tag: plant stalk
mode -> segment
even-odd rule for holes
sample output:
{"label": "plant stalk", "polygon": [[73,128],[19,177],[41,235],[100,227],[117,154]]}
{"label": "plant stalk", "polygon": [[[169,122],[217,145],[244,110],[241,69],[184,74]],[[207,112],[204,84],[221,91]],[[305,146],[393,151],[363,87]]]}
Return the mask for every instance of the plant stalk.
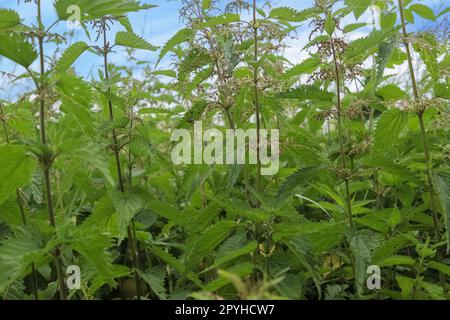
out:
{"label": "plant stalk", "polygon": [[[426,174],[430,197],[430,202],[432,214],[434,231],[435,241],[438,242],[441,240],[441,236],[440,231],[441,229],[438,212],[438,208],[435,191],[433,184],[433,166],[428,139],[423,117],[425,109],[420,108],[417,113],[421,135],[424,152],[424,157],[426,168]],[[414,98],[415,103],[418,105],[421,103],[414,71],[411,52],[407,38],[407,33],[403,5],[403,0],[398,0],[398,4],[401,22],[402,33],[403,35],[403,40],[406,51],[409,71]],[[446,285],[445,278],[445,274],[439,272],[440,282],[445,291]],[[440,261],[444,260],[441,251],[438,257]]]}
{"label": "plant stalk", "polygon": [[[136,286],[137,300],[141,300],[141,288],[139,276],[137,272],[138,266],[138,259],[136,249],[137,248],[135,238],[134,222],[132,220],[131,227],[130,224],[127,228],[127,232],[132,259],[132,262],[134,270],[134,274]],[[122,173],[121,163],[120,158],[120,151],[116,131],[113,127],[112,132],[113,148],[115,157],[118,180],[119,188],[122,194],[126,193],[125,192],[124,181]],[[104,69],[104,74],[106,82],[109,82],[108,58],[109,46],[107,39],[106,32],[106,26],[107,25],[103,24],[103,47]],[[114,116],[112,103],[111,98],[111,89],[108,83],[107,95],[109,116],[110,121],[114,121]]]}
{"label": "plant stalk", "polygon": [[[437,210],[437,206],[434,189],[432,177],[432,162],[430,154],[430,149],[427,135],[424,123],[423,116],[425,110],[420,110],[417,114],[418,118],[424,152],[424,157],[426,168],[426,172],[427,180],[430,191],[430,200],[433,218],[435,236],[435,240],[438,241],[440,240],[440,228],[438,215]],[[407,35],[403,6],[403,0],[398,0],[399,9],[400,13],[402,31],[404,39],[404,44],[406,51],[409,71],[413,92],[415,103],[420,103],[420,99],[418,91],[417,84],[413,67],[412,58],[410,48],[408,43],[406,39]]]}
{"label": "plant stalk", "polygon": [[[259,69],[258,66],[258,33],[256,4],[256,0],[253,0],[253,24],[254,46],[254,64],[255,62],[253,73],[254,96],[255,110],[256,123],[257,137],[257,172],[256,189],[259,195],[261,191],[261,170],[260,147],[260,143],[261,139],[260,134],[261,125],[260,120],[260,108],[258,88]],[[261,205],[259,199],[256,199],[256,206],[258,209]]]}
{"label": "plant stalk", "polygon": [[[347,166],[344,148],[343,141],[342,121],[341,116],[342,107],[341,104],[341,95],[340,76],[340,72],[336,54],[336,52],[332,37],[330,35],[330,42],[332,50],[333,60],[335,69],[336,83],[337,105],[338,137],[342,169],[346,171],[347,170]],[[349,181],[347,177],[344,177],[345,188],[348,219],[350,228],[354,230],[354,225],[353,221],[352,212],[351,201],[349,187]]]}
{"label": "plant stalk", "polygon": [[[40,139],[42,145],[47,146],[46,130],[45,123],[45,66],[43,42],[45,34],[42,23],[41,8],[41,1],[37,0],[37,16],[39,32],[38,35],[40,72],[40,79],[38,87],[38,91],[40,103],[39,111]],[[56,229],[55,215],[52,201],[51,190],[50,172],[51,162],[45,155],[42,160],[44,181],[45,195],[49,221],[52,227]],[[60,300],[67,300],[67,296],[62,266],[62,261],[59,248],[57,247],[53,252],[55,266],[59,287]]]}

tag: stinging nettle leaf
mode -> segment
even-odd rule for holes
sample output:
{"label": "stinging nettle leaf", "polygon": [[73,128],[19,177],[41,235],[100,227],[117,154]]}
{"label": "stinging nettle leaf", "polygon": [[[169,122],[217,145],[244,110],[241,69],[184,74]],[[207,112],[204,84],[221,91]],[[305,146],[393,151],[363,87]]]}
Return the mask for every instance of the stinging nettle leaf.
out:
{"label": "stinging nettle leaf", "polygon": [[133,0],[98,0],[94,1],[90,0],[58,0],[55,4],[55,9],[59,19],[62,20],[67,20],[73,17],[74,12],[69,9],[78,7],[82,20],[94,20],[108,15],[121,16],[127,13],[156,7],[155,5],[147,4],[143,4],[139,1]]}
{"label": "stinging nettle leaf", "polygon": [[20,17],[18,13],[12,10],[8,9],[1,8],[0,11],[0,31],[2,31],[10,29],[20,24]]}
{"label": "stinging nettle leaf", "polygon": [[66,72],[79,57],[80,55],[86,51],[89,47],[85,42],[80,41],[73,44],[68,48],[66,50],[56,64],[55,69],[56,73],[62,73]]}
{"label": "stinging nettle leaf", "polygon": [[161,50],[157,63],[157,66],[160,62],[168,52],[172,50],[177,46],[191,38],[194,34],[194,30],[187,28],[186,28],[179,30],[170,40],[169,39]]}
{"label": "stinging nettle leaf", "polygon": [[141,49],[145,50],[154,51],[158,50],[158,47],[152,45],[145,40],[134,33],[130,32],[119,32],[116,34],[115,43],[116,45],[123,46],[135,49]]}
{"label": "stinging nettle leaf", "polygon": [[27,68],[37,59],[38,55],[33,44],[30,43],[23,38],[17,34],[7,33],[9,34],[0,34],[0,55],[5,57],[13,61],[26,68]]}
{"label": "stinging nettle leaf", "polygon": [[412,4],[409,8],[409,9],[423,18],[426,19],[434,21],[436,18],[436,17],[432,9],[429,7],[425,5],[421,4]]}
{"label": "stinging nettle leaf", "polygon": [[240,16],[237,14],[224,14],[224,15],[212,17],[207,19],[207,21],[201,24],[201,28],[213,27],[218,25],[227,24],[240,21]]}
{"label": "stinging nettle leaf", "polygon": [[15,193],[16,189],[22,187],[30,182],[38,161],[27,154],[27,150],[24,146],[14,145],[4,145],[0,147],[0,205],[6,201],[11,194]]}
{"label": "stinging nettle leaf", "polygon": [[396,140],[407,122],[408,117],[408,113],[397,108],[393,108],[384,112],[381,116],[376,125],[375,134],[375,141],[374,146],[377,150],[377,148],[383,149],[392,145]]}

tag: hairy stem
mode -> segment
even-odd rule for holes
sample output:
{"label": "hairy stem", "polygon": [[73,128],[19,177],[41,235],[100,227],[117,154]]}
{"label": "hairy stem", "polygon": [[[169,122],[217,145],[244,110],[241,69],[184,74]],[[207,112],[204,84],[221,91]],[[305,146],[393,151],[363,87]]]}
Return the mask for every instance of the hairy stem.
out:
{"label": "hairy stem", "polygon": [[[333,40],[330,36],[330,42],[332,50],[333,59],[335,70],[336,83],[337,105],[337,120],[338,136],[340,153],[342,169],[345,171],[347,170],[347,166],[346,159],[343,142],[344,138],[343,135],[341,113],[342,109],[341,102],[341,95],[340,74],[339,65],[337,59],[336,52]],[[344,179],[345,187],[345,195],[346,199],[347,211],[350,229],[354,228],[352,213],[351,201],[349,187],[349,181],[346,175]],[[343,173],[346,174],[346,172]]]}
{"label": "hairy stem", "polygon": [[[141,288],[139,276],[137,272],[138,266],[138,260],[136,248],[137,248],[135,239],[134,220],[130,223],[132,224],[127,227],[127,233],[129,241],[129,245],[131,253],[132,262],[134,270],[134,274],[136,285],[137,300],[141,300]],[[120,157],[120,150],[117,137],[116,130],[112,128],[112,132],[113,148],[115,157],[118,180],[119,188],[122,194],[126,193],[125,192],[124,181],[122,173]],[[108,57],[108,53],[110,49],[109,44],[107,40],[106,29],[106,24],[103,24],[103,28],[102,32],[103,36],[103,47],[104,69],[104,73],[105,79],[109,83]],[[114,116],[112,103],[111,98],[111,89],[108,83],[107,95],[109,116],[110,121],[114,121]]]}
{"label": "hairy stem", "polygon": [[[255,108],[256,125],[257,135],[257,150],[256,148],[257,156],[257,166],[256,189],[259,194],[261,190],[261,176],[260,141],[261,140],[260,133],[261,126],[260,119],[260,108],[258,88],[259,69],[257,63],[258,65],[258,32],[256,8],[256,0],[253,0],[253,25],[254,47],[254,63],[255,63],[253,71],[254,98]],[[260,203],[259,199],[256,199],[256,207],[260,207]]]}
{"label": "hairy stem", "polygon": [[[441,239],[440,229],[441,229],[438,212],[438,208],[436,196],[433,184],[433,167],[428,139],[423,117],[425,110],[420,107],[417,113],[419,124],[424,152],[424,157],[426,168],[427,183],[429,188],[431,209],[432,213],[434,232],[435,239],[438,243]],[[403,0],[398,0],[398,4],[400,15],[403,40],[406,51],[409,71],[414,98],[415,103],[419,105],[420,101],[417,84],[413,67],[412,57],[408,41],[407,40],[407,33],[405,20],[403,6]],[[445,275],[441,272],[439,272],[440,283],[444,289],[446,288]],[[442,252],[438,252],[439,260],[443,260]]]}
{"label": "hairy stem", "polygon": [[[41,9],[41,1],[37,0],[37,16],[39,32],[38,33],[39,56],[40,68],[40,79],[38,87],[39,102],[40,102],[39,110],[40,140],[42,145],[47,146],[46,130],[45,123],[45,96],[46,92],[45,83],[45,69],[44,50],[43,46],[45,33],[42,22]],[[45,195],[49,221],[52,227],[56,229],[55,215],[52,201],[51,190],[50,172],[51,164],[51,160],[44,156],[42,160]],[[63,273],[60,249],[56,247],[53,253],[59,288],[60,300],[67,300],[67,296]]]}

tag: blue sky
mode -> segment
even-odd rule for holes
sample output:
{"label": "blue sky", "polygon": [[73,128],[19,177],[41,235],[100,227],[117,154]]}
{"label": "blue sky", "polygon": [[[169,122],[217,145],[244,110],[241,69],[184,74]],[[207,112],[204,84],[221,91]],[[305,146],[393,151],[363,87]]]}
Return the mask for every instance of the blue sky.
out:
{"label": "blue sky", "polygon": [[[178,14],[181,4],[181,0],[141,0],[142,3],[154,4],[158,7],[136,13],[129,14],[130,20],[136,32],[154,45],[162,46],[174,34],[182,27]],[[98,68],[102,66],[102,58],[90,53],[85,53],[75,65],[77,72],[87,78],[96,77]],[[24,3],[17,5],[17,0],[0,0],[0,7],[13,9],[17,11],[26,24],[35,23],[35,4]],[[8,78],[0,79],[0,99],[13,99],[18,93],[31,87],[29,82],[24,81],[10,85]],[[271,2],[274,7],[281,6],[287,6],[299,9],[303,9],[312,6],[313,0],[275,0]],[[45,25],[49,25],[57,19],[53,7],[53,0],[42,0],[43,8],[42,12]],[[299,40],[292,42],[292,48],[286,52],[287,56],[295,61],[304,58],[299,49],[305,36],[300,33]],[[0,71],[19,74],[23,71],[5,59],[0,59]],[[122,65],[129,65],[125,52],[119,50],[111,56],[110,62]],[[149,61],[153,66],[157,59],[157,54],[146,51],[138,51],[135,56],[140,60]],[[75,30],[74,36],[68,39],[69,44],[79,40],[86,41],[92,43],[94,39],[88,41],[83,30]],[[67,31],[66,22],[60,22],[53,30],[59,33]],[[54,45],[46,45],[45,51],[50,54],[58,48]],[[169,68],[170,60],[166,59],[160,65],[160,69]],[[120,28],[118,24],[110,31],[111,39]],[[423,2],[432,6],[443,0],[428,0]],[[266,0],[258,0],[259,5],[264,4]],[[63,50],[66,46],[62,46],[59,50]]]}

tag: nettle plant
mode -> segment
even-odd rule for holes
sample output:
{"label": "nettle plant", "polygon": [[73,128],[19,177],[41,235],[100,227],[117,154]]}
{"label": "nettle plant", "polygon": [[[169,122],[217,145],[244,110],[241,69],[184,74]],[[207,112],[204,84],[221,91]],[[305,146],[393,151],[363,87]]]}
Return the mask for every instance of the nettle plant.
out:
{"label": "nettle plant", "polygon": [[[445,20],[448,9],[438,13],[425,5],[411,1],[316,0],[310,8],[301,11],[252,1],[181,0],[180,17],[185,26],[159,49],[136,34],[126,14],[154,7],[135,0],[55,0],[56,21],[45,27],[40,0],[20,2],[20,10],[36,10],[36,22],[25,26],[16,11],[0,8],[0,55],[18,65],[19,74],[2,74],[12,82],[28,79],[35,87],[15,101],[0,101],[1,138],[0,179],[0,293],[3,299],[274,299],[445,299],[449,297],[450,199],[449,95],[450,91],[448,41],[439,30],[417,31],[415,19]],[[278,129],[280,133],[280,171],[272,176],[262,175],[259,156],[256,164],[206,165],[175,165],[171,159],[171,133],[178,128],[193,131],[196,121],[202,121],[204,129]],[[80,21],[88,39],[65,46],[66,35],[52,32],[57,25],[71,19],[74,8],[79,9]],[[95,80],[76,75],[75,61],[96,56],[102,66]],[[159,51],[155,65],[138,59],[136,50]],[[72,288],[67,271],[70,266],[80,267],[80,287]],[[127,67],[110,63],[120,48],[126,48]],[[381,270],[378,289],[368,285],[370,270]],[[294,50],[306,57],[296,65],[287,58],[286,50]],[[377,10],[380,24],[369,15]],[[170,62],[170,68],[159,67]]]}

